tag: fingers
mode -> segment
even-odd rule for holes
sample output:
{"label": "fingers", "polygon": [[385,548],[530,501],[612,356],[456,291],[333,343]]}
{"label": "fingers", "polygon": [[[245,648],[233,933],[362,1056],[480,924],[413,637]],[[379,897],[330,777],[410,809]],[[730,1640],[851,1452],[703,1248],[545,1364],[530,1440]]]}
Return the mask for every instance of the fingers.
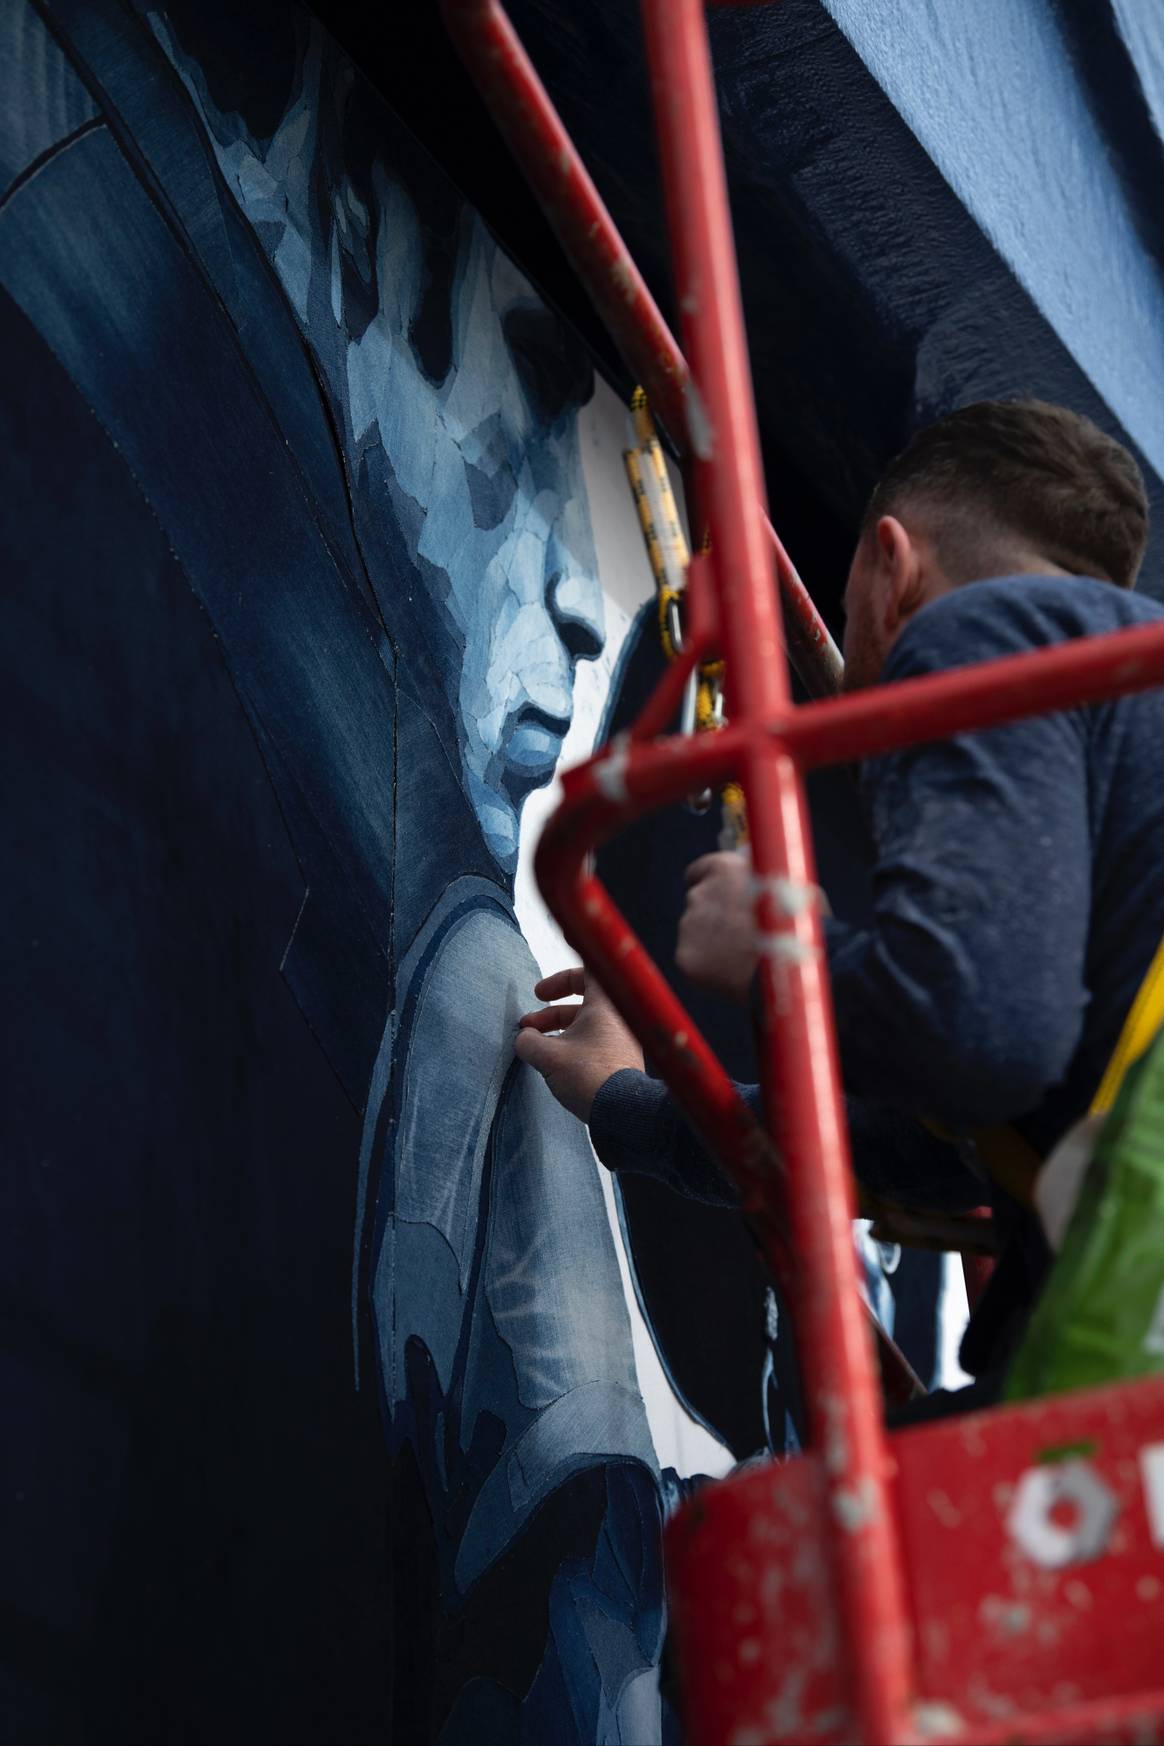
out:
{"label": "fingers", "polygon": [[688,866],[685,872],[685,885],[689,891],[701,883],[716,872],[724,856],[725,851],[717,851],[700,857]]}
{"label": "fingers", "polygon": [[586,973],[584,967],[576,966],[564,969],[546,976],[535,985],[534,992],[538,998],[547,1001],[554,1001],[570,995],[586,995]]}
{"label": "fingers", "polygon": [[685,889],[690,890],[708,876],[715,858],[710,854],[699,857],[686,868],[684,876]]}
{"label": "fingers", "polygon": [[750,859],[746,850],[719,850],[700,857],[690,864],[685,871],[685,883],[688,890],[698,885],[724,867],[725,863],[731,865],[734,871],[743,855],[745,859]]}
{"label": "fingers", "polygon": [[576,1020],[583,1010],[581,1003],[567,1006],[552,1006],[527,1013],[519,1021],[519,1029],[531,1029],[545,1033],[565,1030]]}
{"label": "fingers", "polygon": [[555,1061],[556,1052],[561,1046],[560,1040],[544,1036],[531,1026],[518,1030],[514,1045],[515,1054],[519,1060],[529,1065],[544,1076],[550,1072]]}

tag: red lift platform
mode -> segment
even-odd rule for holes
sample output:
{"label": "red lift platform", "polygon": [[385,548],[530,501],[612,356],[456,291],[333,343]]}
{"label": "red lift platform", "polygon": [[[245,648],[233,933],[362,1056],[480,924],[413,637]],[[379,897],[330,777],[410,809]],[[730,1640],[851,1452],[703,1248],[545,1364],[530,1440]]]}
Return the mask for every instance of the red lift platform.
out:
{"label": "red lift platform", "polygon": [[[684,348],[680,353],[498,0],[440,0],[450,33],[602,316],[687,463],[688,493],[712,546],[689,567],[685,645],[631,731],[563,779],[564,797],[538,847],[537,876],[551,910],[661,1069],[673,1094],[731,1175],[790,1305],[803,1367],[811,1443],[804,1454],[709,1485],[675,1517],[667,1532],[668,1587],[686,1734],[698,1746],[760,1746],[780,1742],[1164,1742],[1164,1378],[1070,1394],[887,1434],[850,1235],[855,1208],[803,781],[806,769],[1164,684],[1164,627],[1141,627],[839,698],[837,651],[768,521],[702,0],[641,0]],[[591,870],[594,847],[634,818],[729,777],[742,783],[749,809],[764,1016],[761,1061],[768,1131],[754,1123],[720,1064]],[[663,737],[695,663],[718,652],[729,665],[734,719],[720,734]],[[815,700],[792,705],[783,642]]]}

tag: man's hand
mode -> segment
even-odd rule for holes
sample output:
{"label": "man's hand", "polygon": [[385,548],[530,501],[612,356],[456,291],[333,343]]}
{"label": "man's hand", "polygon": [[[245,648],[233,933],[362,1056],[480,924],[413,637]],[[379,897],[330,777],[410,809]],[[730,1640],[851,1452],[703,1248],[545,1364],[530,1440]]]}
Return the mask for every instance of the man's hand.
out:
{"label": "man's hand", "polygon": [[514,1048],[519,1059],[540,1071],[551,1093],[565,1108],[584,1122],[588,1121],[596,1093],[611,1075],[625,1068],[643,1069],[643,1055],[639,1044],[595,982],[579,967],[560,971],[541,980],[533,990],[540,1000],[557,1001],[573,995],[583,995],[582,1004],[552,1005],[522,1016]]}
{"label": "man's hand", "polygon": [[755,945],[754,903],[750,888],[751,863],[748,853],[736,850],[711,853],[693,862],[686,874],[687,898],[679,929],[675,960],[680,970],[698,985],[746,1005],[758,957]]}

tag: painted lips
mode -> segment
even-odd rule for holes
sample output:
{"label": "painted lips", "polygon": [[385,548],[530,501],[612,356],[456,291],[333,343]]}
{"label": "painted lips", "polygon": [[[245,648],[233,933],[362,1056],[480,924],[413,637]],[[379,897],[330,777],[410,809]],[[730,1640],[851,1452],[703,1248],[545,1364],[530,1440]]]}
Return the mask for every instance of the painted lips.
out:
{"label": "painted lips", "polygon": [[563,741],[570,725],[569,719],[551,715],[532,706],[527,706],[519,712],[508,736],[506,750],[509,769],[513,775],[533,785],[549,780],[559,757]]}

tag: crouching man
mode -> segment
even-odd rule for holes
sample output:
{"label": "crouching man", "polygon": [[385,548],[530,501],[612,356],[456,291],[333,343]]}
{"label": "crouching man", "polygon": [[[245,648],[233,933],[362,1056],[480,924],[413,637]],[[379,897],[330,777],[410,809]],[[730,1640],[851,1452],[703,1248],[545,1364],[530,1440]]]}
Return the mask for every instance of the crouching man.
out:
{"label": "crouching man", "polygon": [[[959,1208],[992,1198],[1003,1254],[963,1341],[962,1362],[989,1398],[1024,1325],[1050,1257],[1036,1217],[996,1182],[983,1185],[951,1146],[934,1143],[914,1118],[931,1118],[956,1134],[1011,1123],[1040,1159],[1086,1110],[1164,930],[1164,691],[1158,690],[899,751],[863,765],[860,782],[876,855],[872,925],[824,924],[855,1170],[876,1192],[919,1206]],[[1162,619],[1161,605],[1131,593],[1146,543],[1147,511],[1141,476],[1131,455],[1082,416],[1039,402],[973,404],[923,431],[892,464],[871,498],[845,589],[845,688],[864,688]],[[583,993],[582,1005],[552,1006],[522,1018],[516,1049],[590,1131],[599,1157],[610,1169],[647,1171],[702,1199],[730,1200],[732,1193],[659,1084],[644,1073],[642,1052],[603,995],[572,969],[544,979],[536,992],[548,1002]],[[720,852],[691,866],[676,961],[690,979],[737,1002],[749,1000],[757,962],[746,857]]]}

